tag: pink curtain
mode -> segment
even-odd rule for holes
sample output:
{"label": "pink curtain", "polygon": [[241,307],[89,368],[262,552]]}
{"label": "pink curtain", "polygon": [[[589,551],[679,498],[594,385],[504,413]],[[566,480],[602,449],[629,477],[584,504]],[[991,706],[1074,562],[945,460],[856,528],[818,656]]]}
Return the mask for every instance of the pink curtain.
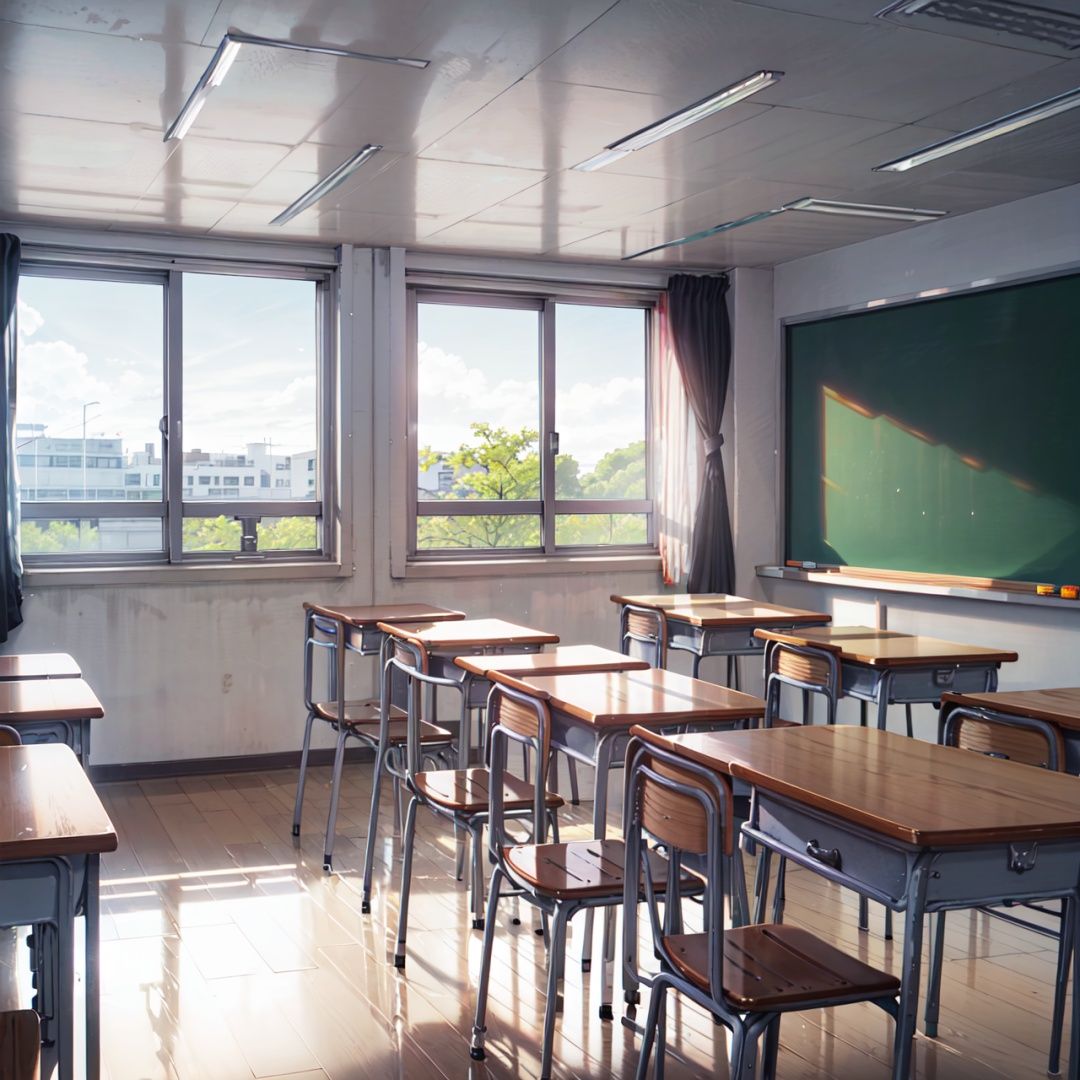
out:
{"label": "pink curtain", "polygon": [[654,357],[651,372],[651,385],[655,490],[654,511],[664,584],[674,586],[685,580],[688,571],[693,518],[698,497],[700,438],[685,392],[671,342],[666,295],[662,295],[658,305]]}

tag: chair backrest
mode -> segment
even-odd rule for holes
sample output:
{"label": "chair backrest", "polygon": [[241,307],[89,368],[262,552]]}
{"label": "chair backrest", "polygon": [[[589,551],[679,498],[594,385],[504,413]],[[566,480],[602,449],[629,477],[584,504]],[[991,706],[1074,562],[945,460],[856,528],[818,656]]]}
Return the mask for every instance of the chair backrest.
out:
{"label": "chair backrest", "polygon": [[942,733],[942,742],[986,755],[1057,771],[1065,769],[1064,739],[1059,729],[1045,721],[978,708],[959,706],[950,709],[946,715]]}
{"label": "chair backrest", "polygon": [[665,613],[661,610],[630,605],[624,605],[622,609],[620,634],[624,652],[629,653],[629,642],[636,642],[645,646],[649,662],[655,667],[660,668],[664,666],[667,634]]}
{"label": "chair backrest", "polygon": [[17,746],[22,744],[21,735],[17,729],[8,725],[0,725],[0,746]]}
{"label": "chair backrest", "polygon": [[383,642],[383,675],[380,685],[380,741],[384,743],[387,737],[390,712],[390,691],[395,671],[403,674],[407,683],[406,708],[406,746],[405,763],[407,780],[412,788],[412,779],[421,767],[421,722],[420,685],[461,687],[457,681],[428,673],[428,653],[421,644],[410,640],[393,637]]}
{"label": "chair backrest", "polygon": [[[674,967],[664,936],[680,931],[682,898],[679,886],[685,870],[684,857],[689,855],[696,866],[705,865],[704,921],[712,937],[710,945],[710,993],[721,1001],[724,910],[726,891],[725,863],[732,850],[732,790],[729,780],[713,771],[633,738],[627,748],[624,812],[625,860],[624,891],[624,963],[629,967],[637,953],[637,914],[643,885],[655,953]],[[650,840],[665,847],[667,868],[662,905],[648,854]]]}
{"label": "chair backrest", "polygon": [[825,698],[827,710],[826,723],[835,723],[836,705],[841,693],[841,671],[838,656],[835,650],[779,640],[768,641],[765,652],[766,710],[763,726],[769,727],[779,720],[783,685],[804,691],[802,724],[810,722],[808,700],[811,693]]}
{"label": "chair backrest", "polygon": [[546,787],[551,734],[550,708],[546,700],[496,682],[488,698],[489,726],[488,742],[489,794],[489,850],[492,862],[502,866],[504,848],[514,842],[505,832],[504,781],[507,771],[508,752],[511,745],[520,745],[531,749],[533,798],[531,818],[532,843],[541,844],[546,841]]}

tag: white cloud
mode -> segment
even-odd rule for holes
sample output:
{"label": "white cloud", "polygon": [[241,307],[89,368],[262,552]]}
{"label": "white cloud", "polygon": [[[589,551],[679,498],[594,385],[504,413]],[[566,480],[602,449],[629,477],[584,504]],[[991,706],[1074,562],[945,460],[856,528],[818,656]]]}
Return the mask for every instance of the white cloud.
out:
{"label": "white cloud", "polygon": [[38,311],[22,300],[17,300],[17,316],[18,334],[20,339],[33,335],[44,324],[44,319]]}

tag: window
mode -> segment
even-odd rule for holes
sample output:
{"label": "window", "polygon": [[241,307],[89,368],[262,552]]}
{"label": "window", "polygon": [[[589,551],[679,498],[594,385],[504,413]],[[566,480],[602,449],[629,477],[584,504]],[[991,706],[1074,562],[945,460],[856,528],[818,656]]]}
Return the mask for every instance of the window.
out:
{"label": "window", "polygon": [[[236,559],[242,554],[232,543],[236,515],[243,514],[260,540],[254,553],[280,559],[325,558],[330,541],[326,510],[331,506],[328,421],[333,405],[329,386],[333,272],[147,259],[145,268],[38,261],[32,251],[25,255],[19,285],[18,416],[16,435],[22,486],[22,551],[29,567]],[[320,480],[315,490],[255,489],[255,478],[219,474],[222,469],[253,466],[266,477],[295,454],[308,455]]]}
{"label": "window", "polygon": [[410,291],[411,387],[415,434],[410,456],[415,482],[411,485],[412,555],[495,552],[553,553],[587,549],[639,549],[652,543],[649,467],[647,382],[651,305],[647,299],[513,296],[414,289]]}

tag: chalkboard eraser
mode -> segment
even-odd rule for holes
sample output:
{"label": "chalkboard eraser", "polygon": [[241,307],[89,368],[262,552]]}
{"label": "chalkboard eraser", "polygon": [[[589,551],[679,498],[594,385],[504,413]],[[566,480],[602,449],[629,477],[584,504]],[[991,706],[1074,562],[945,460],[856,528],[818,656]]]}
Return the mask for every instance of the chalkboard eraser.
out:
{"label": "chalkboard eraser", "polygon": [[1060,588],[1060,594],[1061,598],[1075,600],[1080,598],[1080,588],[1076,585],[1062,585]]}
{"label": "chalkboard eraser", "polygon": [[818,569],[818,564],[813,561],[787,560],[785,564],[788,567],[807,570],[814,570]]}
{"label": "chalkboard eraser", "polygon": [[1055,586],[1048,584],[1036,584],[1035,589],[1036,595],[1041,596],[1052,596],[1055,592]]}

